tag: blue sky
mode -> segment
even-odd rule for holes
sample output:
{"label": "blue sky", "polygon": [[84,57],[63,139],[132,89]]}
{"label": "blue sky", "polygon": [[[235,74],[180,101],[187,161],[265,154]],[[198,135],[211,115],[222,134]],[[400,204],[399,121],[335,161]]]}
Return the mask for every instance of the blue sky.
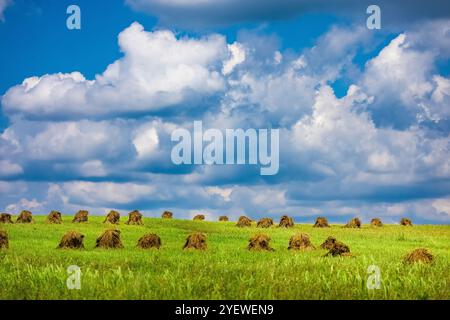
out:
{"label": "blue sky", "polygon": [[[14,213],[26,208],[40,214],[55,209],[69,214],[84,207],[94,214],[103,214],[110,209],[128,210],[139,209],[149,216],[158,216],[167,208],[183,219],[202,212],[211,220],[224,213],[234,217],[244,214],[253,217],[291,215],[298,221],[310,221],[318,215],[326,215],[331,221],[342,222],[355,215],[368,222],[374,215],[388,222],[396,222],[405,215],[420,223],[450,223],[450,63],[450,6],[444,1],[412,1],[406,6],[400,1],[379,1],[382,15],[382,30],[368,30],[365,23],[367,2],[361,1],[272,0],[239,2],[234,0],[198,1],[171,0],[85,1],[64,1],[0,0],[0,86],[1,104],[0,127],[0,209]],[[206,128],[280,128],[280,171],[276,176],[262,177],[255,166],[174,166],[170,159],[170,133],[177,127],[190,128],[194,120],[202,120]],[[81,8],[81,30],[68,30],[66,8],[75,3]]]}

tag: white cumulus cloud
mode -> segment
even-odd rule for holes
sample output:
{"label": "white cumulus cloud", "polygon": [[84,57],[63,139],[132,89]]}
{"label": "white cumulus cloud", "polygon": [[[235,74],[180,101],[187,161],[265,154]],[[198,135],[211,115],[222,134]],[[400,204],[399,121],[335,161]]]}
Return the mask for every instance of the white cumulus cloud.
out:
{"label": "white cumulus cloud", "polygon": [[119,34],[119,45],[124,57],[109,65],[104,72],[91,81],[78,72],[53,74],[25,79],[22,84],[10,88],[2,98],[2,105],[7,114],[20,114],[32,117],[59,117],[103,115],[123,113],[153,111],[187,102],[196,96],[207,96],[223,90],[225,84],[219,68],[228,55],[228,48],[223,36],[213,35],[201,39],[177,38],[175,34],[166,30],[147,32],[139,23],[134,23]]}

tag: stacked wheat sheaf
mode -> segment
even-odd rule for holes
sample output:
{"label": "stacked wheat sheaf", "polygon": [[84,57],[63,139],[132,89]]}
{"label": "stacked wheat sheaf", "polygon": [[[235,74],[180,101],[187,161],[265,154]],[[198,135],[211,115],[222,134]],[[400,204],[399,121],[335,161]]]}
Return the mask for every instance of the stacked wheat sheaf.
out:
{"label": "stacked wheat sheaf", "polygon": [[[240,216],[236,224],[239,228],[256,226],[258,228],[266,229],[275,227],[282,228],[294,228],[294,219],[284,214],[276,227],[272,218],[263,218],[256,222],[245,216]],[[97,237],[94,248],[113,249],[119,249],[124,248],[121,238],[121,231],[116,228],[108,228]],[[318,249],[327,250],[325,257],[342,257],[351,256],[350,247],[332,236],[328,236],[320,245]],[[310,234],[297,232],[291,236],[287,248],[294,251],[317,250],[316,246],[312,243]],[[57,248],[62,249],[84,249],[84,235],[77,231],[69,231],[62,236]],[[271,239],[269,235],[260,232],[255,234],[249,239],[247,249],[253,251],[274,251],[271,245]],[[195,232],[188,235],[181,249],[207,250],[207,235],[200,232]],[[413,263],[417,262],[432,263],[435,257],[425,248],[418,248],[407,254],[404,258],[404,263]],[[142,249],[160,249],[162,245],[161,237],[154,233],[147,233],[137,240],[136,247]],[[143,215],[137,210],[133,210],[128,215],[127,225],[143,225]],[[117,226],[120,222],[120,213],[112,209],[106,216],[103,223]],[[85,210],[79,210],[74,217],[71,223],[89,223],[89,212]],[[51,211],[46,219],[46,223],[53,224],[63,224],[62,216],[59,211]],[[34,223],[33,216],[30,211],[24,210],[18,215],[16,223]],[[0,249],[8,249],[10,245],[8,232],[0,229]],[[332,228],[325,217],[318,217],[312,227],[316,228]],[[362,225],[361,219],[354,217],[343,227],[360,229]],[[0,217],[0,223],[7,224],[13,224],[12,214],[2,213]],[[369,226],[378,228],[384,226],[380,218],[373,218]],[[200,224],[206,219],[205,215],[197,214],[192,219]],[[403,226],[412,226],[411,220],[403,217],[399,223]],[[161,219],[173,219],[173,213],[169,211],[164,211]],[[225,222],[229,221],[228,216],[220,216],[219,221]]]}

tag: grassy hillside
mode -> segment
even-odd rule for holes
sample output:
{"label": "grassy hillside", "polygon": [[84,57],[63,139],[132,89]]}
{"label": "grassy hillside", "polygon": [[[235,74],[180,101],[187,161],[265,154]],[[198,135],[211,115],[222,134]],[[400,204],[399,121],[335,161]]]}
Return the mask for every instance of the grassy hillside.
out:
{"label": "grassy hillside", "polygon": [[[61,226],[44,224],[45,216],[35,216],[35,224],[0,225],[0,229],[7,230],[10,238],[10,249],[0,251],[0,299],[450,299],[450,226],[423,226],[405,227],[390,225],[378,228],[365,225],[360,229],[345,229],[335,225],[326,229],[316,229],[309,225],[298,225],[290,229],[271,228],[261,229],[254,227],[241,229],[234,226],[235,222],[221,222],[166,220],[151,218],[144,218],[144,226],[129,226],[124,224],[125,217],[118,227],[121,231],[124,248],[114,250],[94,249],[95,239],[107,227],[102,223],[103,217],[91,217],[88,224],[72,224],[69,216],[63,217],[64,222]],[[327,251],[320,249],[304,252],[292,252],[287,250],[289,237],[296,232],[305,232],[310,234],[313,243],[317,248],[330,234],[350,246],[353,257],[322,257]],[[405,265],[402,261],[403,256],[414,248],[427,247],[435,255],[435,262],[430,265]],[[77,230],[85,235],[85,250],[67,250],[55,249],[62,235],[69,230]],[[274,252],[249,252],[246,248],[249,237],[258,231],[271,235]],[[208,250],[203,252],[182,250],[185,238],[192,231],[206,232],[208,239]],[[162,249],[144,250],[135,247],[139,237],[148,232],[158,233],[162,240]],[[66,285],[68,265],[79,265],[82,271],[81,290],[68,290]],[[366,289],[367,269],[368,265],[378,265],[381,270],[382,284],[379,290]]]}

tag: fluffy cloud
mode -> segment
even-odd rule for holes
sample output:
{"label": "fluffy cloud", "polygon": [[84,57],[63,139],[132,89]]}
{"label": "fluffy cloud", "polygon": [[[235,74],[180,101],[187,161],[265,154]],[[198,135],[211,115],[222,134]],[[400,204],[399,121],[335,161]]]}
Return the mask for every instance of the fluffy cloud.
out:
{"label": "fluffy cloud", "polygon": [[13,154],[22,155],[28,159],[41,161],[50,160],[87,160],[99,157],[106,159],[121,158],[124,150],[131,148],[127,136],[124,136],[124,131],[128,129],[124,124],[117,122],[113,123],[104,121],[98,122],[84,120],[77,122],[48,122],[42,123],[25,121],[17,123],[6,129],[2,136],[4,143],[15,146]]}
{"label": "fluffy cloud", "polygon": [[245,61],[246,55],[245,50],[242,46],[242,45],[236,42],[234,43],[228,46],[228,47],[231,53],[231,57],[229,60],[225,61],[223,67],[222,72],[225,76],[226,75],[230,74],[237,65],[240,64]]}
{"label": "fluffy cloud", "polygon": [[421,121],[431,120],[436,122],[448,119],[449,114],[448,99],[450,93],[448,83],[448,79],[435,73],[437,56],[438,51],[432,49],[420,50],[414,45],[417,39],[406,34],[400,34],[374,58],[367,63],[365,72],[362,81],[362,85],[368,93],[376,96],[376,103],[371,107],[376,123],[382,125],[393,125],[399,127],[406,127]]}
{"label": "fluffy cloud", "polygon": [[137,131],[133,143],[137,152],[139,158],[146,158],[152,156],[157,149],[159,144],[159,139],[157,131],[153,126],[148,128],[143,128]]}
{"label": "fluffy cloud", "polygon": [[40,202],[35,199],[30,200],[23,198],[21,200],[16,203],[6,206],[6,211],[13,212],[20,212],[21,210],[40,211],[42,210],[45,204]]}
{"label": "fluffy cloud", "polygon": [[317,180],[305,183],[307,187],[293,191],[293,196],[299,198],[327,197],[331,199],[368,199],[379,196],[390,202],[385,194],[385,189],[397,190],[392,195],[394,201],[403,198],[429,197],[429,192],[418,195],[418,190],[432,189],[437,193],[444,192],[449,184],[433,185],[433,179],[448,181],[450,177],[450,162],[447,157],[450,150],[450,136],[439,138],[428,138],[421,130],[413,129],[403,131],[392,129],[377,128],[370,118],[369,114],[364,112],[355,113],[354,108],[358,105],[372,103],[372,98],[361,92],[356,86],[351,86],[345,98],[337,99],[329,87],[324,87],[318,92],[313,114],[298,121],[293,128],[291,145],[297,150],[290,158],[295,158],[298,165],[310,172],[316,172]]}
{"label": "fluffy cloud", "polygon": [[[273,43],[260,51],[261,43],[268,43],[266,38],[261,39],[256,36],[245,34],[242,38],[242,47],[247,51],[245,62],[237,67],[236,76],[229,80],[229,87],[223,108],[235,111],[240,108],[248,114],[249,106],[258,106],[258,112],[264,112],[265,120],[269,120],[275,126],[291,126],[302,116],[310,114],[312,109],[316,88],[334,81],[339,78],[352,76],[353,78],[359,75],[352,61],[359,48],[371,38],[366,29],[362,28],[350,29],[333,27],[330,31],[318,39],[314,47],[303,51],[300,55],[293,56],[288,54],[284,57]],[[261,116],[256,114],[256,118]]]}
{"label": "fluffy cloud", "polygon": [[433,56],[428,52],[420,52],[410,49],[405,34],[401,34],[382,50],[379,55],[367,63],[366,70],[363,81],[365,87],[372,94],[377,96],[378,106],[382,109],[381,113],[390,112],[385,106],[390,103],[392,111],[396,108],[412,108],[412,110],[403,110],[405,115],[414,117],[417,112],[418,106],[418,102],[432,90],[432,85],[427,81],[432,70]]}
{"label": "fluffy cloud", "polygon": [[450,19],[438,19],[425,21],[415,26],[406,32],[410,46],[419,50],[431,51],[435,55],[437,59],[447,59],[450,55]]}
{"label": "fluffy cloud", "polygon": [[[212,218],[223,213],[235,217],[243,213],[253,216],[289,214],[304,222],[317,214],[333,215],[333,219],[342,220],[356,214],[367,220],[373,213],[393,223],[406,213],[420,221],[449,222],[450,159],[450,134],[437,124],[448,119],[450,80],[437,71],[436,64],[447,48],[441,44],[434,46],[418,31],[401,33],[363,65],[353,62],[359,51],[374,47],[364,28],[334,28],[318,39],[313,47],[296,53],[281,50],[274,42],[243,35],[230,45],[223,36],[214,35],[200,39],[176,36],[168,31],[145,32],[139,24],[134,24],[120,34],[119,43],[124,55],[91,81],[78,72],[28,78],[20,85],[13,87],[3,96],[2,105],[12,124],[0,135],[0,177],[1,207],[15,211],[25,207],[45,211],[56,208],[62,211],[74,211],[84,207],[99,213],[112,208],[127,210],[138,208],[151,215],[159,215],[163,209],[172,209],[182,218],[202,211]],[[191,128],[193,119],[203,121],[205,128],[280,128],[280,173],[273,177],[260,177],[257,166],[176,166],[170,161],[171,132],[178,127]],[[337,96],[333,89],[334,82],[344,78],[351,84],[345,94]],[[435,23],[426,28],[438,28],[444,24]]]}
{"label": "fluffy cloud", "polygon": [[93,80],[88,80],[78,72],[64,74],[60,73],[28,78],[20,85],[15,86],[8,90],[1,100],[5,112],[11,115],[17,114],[32,118],[40,118],[44,117],[63,118],[146,112],[152,112],[182,104],[186,105],[197,97],[205,98],[223,90],[225,85],[221,72],[222,64],[230,56],[224,37],[215,34],[203,39],[177,38],[171,31],[146,32],[140,24],[134,23],[119,34],[119,45],[124,57],[109,65],[105,71]]}
{"label": "fluffy cloud", "polygon": [[65,195],[70,198],[74,202],[90,205],[102,203],[115,204],[117,205],[130,203],[144,196],[150,197],[156,193],[156,187],[149,185],[142,185],[127,183],[122,184],[106,183],[80,182],[70,182],[62,185],[63,190]]}
{"label": "fluffy cloud", "polygon": [[13,163],[8,160],[0,160],[0,177],[5,177],[12,176],[23,173],[23,170],[21,166],[15,163]]}

